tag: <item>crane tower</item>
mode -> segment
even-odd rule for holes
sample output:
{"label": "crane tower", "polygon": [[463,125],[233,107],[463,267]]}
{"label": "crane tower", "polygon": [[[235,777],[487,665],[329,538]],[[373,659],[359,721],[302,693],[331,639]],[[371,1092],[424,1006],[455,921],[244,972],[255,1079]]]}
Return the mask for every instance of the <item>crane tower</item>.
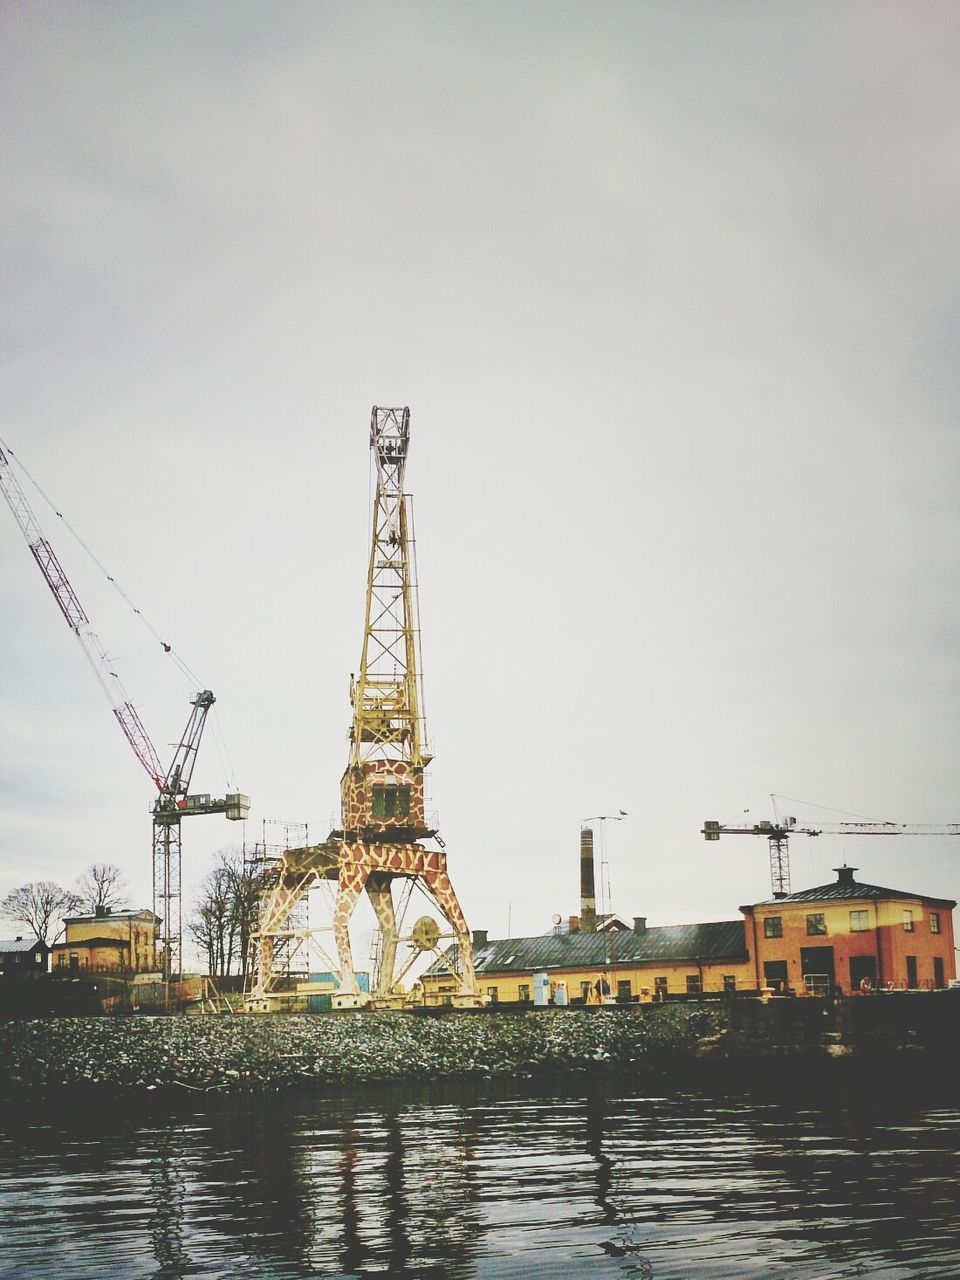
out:
{"label": "crane tower", "polygon": [[[334,1006],[349,1009],[367,1002],[357,986],[349,927],[359,896],[365,892],[376,914],[383,938],[374,1001],[385,1005],[398,998],[398,986],[419,953],[436,951],[440,936],[456,938],[458,959],[456,1004],[478,1004],[470,933],[448,874],[445,851],[425,813],[424,770],[432,758],[426,741],[419,645],[419,624],[411,499],[403,490],[410,431],[409,408],[373,408],[370,437],[377,475],[367,580],[365,625],[359,670],[350,680],[351,721],[348,760],[341,782],[341,826],[321,845],[286,851],[262,901],[259,928],[254,938],[255,959],[249,1008],[263,1008],[274,980],[270,959],[278,940],[287,936],[286,922],[295,903],[319,880],[337,880],[333,925],[340,975]],[[392,891],[396,880],[420,886],[452,931],[445,936],[428,916],[418,921],[409,938],[402,938]],[[397,968],[399,942],[409,942],[412,954]]]}

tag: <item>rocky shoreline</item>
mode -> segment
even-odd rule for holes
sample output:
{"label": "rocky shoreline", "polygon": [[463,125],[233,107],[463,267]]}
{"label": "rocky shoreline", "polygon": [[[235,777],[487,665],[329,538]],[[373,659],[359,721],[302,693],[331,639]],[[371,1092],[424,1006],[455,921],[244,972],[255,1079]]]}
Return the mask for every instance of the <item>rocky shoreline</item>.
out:
{"label": "rocky shoreline", "polygon": [[931,1078],[946,1071],[953,1078],[960,1055],[960,991],[857,999],[707,1002],[529,1010],[436,1011],[433,1016],[403,1012],[246,1016],[54,1017],[0,1021],[0,1088],[12,1095],[28,1090],[51,1092],[72,1089],[252,1093],[304,1089],[330,1090],[378,1084],[430,1084],[446,1081],[505,1081],[657,1077],[668,1084],[741,1084],[785,1075],[854,1079],[859,1085],[904,1071]]}
{"label": "rocky shoreline", "polygon": [[45,1089],[92,1085],[123,1090],[182,1088],[203,1091],[273,1091],[314,1086],[453,1079],[518,1079],[652,1068],[673,1057],[695,1057],[700,1044],[721,1032],[725,1018],[718,1007],[694,1004],[656,1008],[553,1010],[509,1014],[451,1013],[436,1018],[402,1013],[309,1015],[100,1018],[54,1018],[0,1023],[0,1078],[6,1086]]}

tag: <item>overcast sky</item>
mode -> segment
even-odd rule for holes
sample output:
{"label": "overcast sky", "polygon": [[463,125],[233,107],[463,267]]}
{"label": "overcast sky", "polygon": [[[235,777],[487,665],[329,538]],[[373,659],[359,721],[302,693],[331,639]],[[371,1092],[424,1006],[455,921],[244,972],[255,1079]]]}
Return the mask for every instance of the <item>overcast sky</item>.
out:
{"label": "overcast sky", "polygon": [[[208,734],[193,789],[244,788],[254,799],[246,841],[261,839],[263,819],[309,822],[313,839],[327,834],[346,757],[349,676],[360,660],[370,497],[369,416],[372,404],[412,407],[408,486],[415,498],[433,799],[467,920],[498,935],[541,932],[577,908],[580,820],[627,810],[606,836],[614,908],[657,924],[728,918],[770,892],[765,842],[749,837],[703,842],[702,821],[772,818],[770,792],[802,822],[854,814],[903,822],[958,822],[958,204],[960,200],[960,13],[955,3],[287,3],[41,4],[7,0],[0,15],[3,438],[136,604],[214,693],[226,752]],[[95,859],[119,863],[138,906],[150,903],[150,788],[4,506],[1,511],[0,892],[39,877],[68,883]],[[193,691],[21,473],[20,478],[163,756],[181,734]],[[960,899],[960,840],[819,838],[792,841],[794,889],[825,882],[844,858],[872,882]],[[189,894],[240,826],[209,817],[185,825],[184,886]]]}

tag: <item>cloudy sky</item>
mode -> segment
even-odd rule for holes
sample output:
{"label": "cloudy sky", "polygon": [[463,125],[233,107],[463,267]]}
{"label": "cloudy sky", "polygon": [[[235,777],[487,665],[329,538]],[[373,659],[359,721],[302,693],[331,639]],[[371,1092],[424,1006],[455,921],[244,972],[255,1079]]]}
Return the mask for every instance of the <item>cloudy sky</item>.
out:
{"label": "cloudy sky", "polygon": [[[245,839],[261,839],[264,819],[309,823],[312,837],[327,834],[345,761],[349,676],[360,656],[370,494],[369,407],[410,404],[427,709],[436,756],[430,785],[468,921],[494,934],[536,932],[576,909],[580,820],[626,809],[606,838],[614,907],[657,923],[726,918],[769,892],[766,843],[747,837],[704,843],[702,821],[772,818],[770,792],[802,822],[856,815],[902,822],[960,822],[958,652],[958,204],[960,200],[960,13],[954,3],[417,3],[7,3],[0,13],[2,438],[134,602],[219,699],[193,789],[244,788],[255,802]],[[68,883],[95,859],[121,864],[138,905],[150,902],[150,788],[6,510],[0,512],[0,892],[41,876]],[[193,690],[21,472],[19,476],[163,756],[181,734]],[[960,899],[960,840],[793,839],[793,887],[822,883],[843,858],[870,881]],[[189,893],[239,828],[212,817],[185,826],[184,886]]]}

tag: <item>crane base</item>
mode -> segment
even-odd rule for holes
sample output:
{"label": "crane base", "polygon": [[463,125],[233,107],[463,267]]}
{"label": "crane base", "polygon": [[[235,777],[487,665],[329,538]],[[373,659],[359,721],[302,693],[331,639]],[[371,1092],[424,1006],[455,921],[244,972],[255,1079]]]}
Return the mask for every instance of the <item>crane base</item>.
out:
{"label": "crane base", "polygon": [[451,997],[453,1007],[462,1009],[467,1008],[478,1008],[483,1007],[484,1002],[482,997],[478,995],[472,995],[458,994]]}
{"label": "crane base", "polygon": [[364,992],[349,993],[345,992],[337,992],[332,995],[332,1007],[336,1010],[353,1010],[365,1008],[370,1004],[371,998],[369,994]]}

